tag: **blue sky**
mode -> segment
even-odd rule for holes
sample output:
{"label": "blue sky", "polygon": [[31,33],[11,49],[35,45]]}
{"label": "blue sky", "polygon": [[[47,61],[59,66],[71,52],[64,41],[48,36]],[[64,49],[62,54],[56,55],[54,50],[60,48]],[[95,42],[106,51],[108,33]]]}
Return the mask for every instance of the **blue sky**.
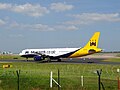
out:
{"label": "blue sky", "polygon": [[43,48],[64,47],[81,47],[85,45],[94,32],[99,31],[101,32],[100,43],[99,41],[99,46],[107,51],[119,51],[120,49],[120,4],[120,0],[68,0],[0,0],[0,51],[10,51],[14,53],[18,53],[22,50],[28,48]]}

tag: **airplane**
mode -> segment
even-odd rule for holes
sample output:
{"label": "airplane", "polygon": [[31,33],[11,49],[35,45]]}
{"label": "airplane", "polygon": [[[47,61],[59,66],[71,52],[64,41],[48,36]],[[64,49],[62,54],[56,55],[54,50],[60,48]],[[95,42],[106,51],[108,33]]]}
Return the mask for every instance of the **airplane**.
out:
{"label": "airplane", "polygon": [[98,44],[100,33],[101,32],[95,32],[94,35],[93,35],[85,46],[80,48],[56,48],[40,49],[28,49],[22,50],[22,51],[19,55],[22,57],[24,57],[28,59],[29,58],[34,58],[35,61],[40,61],[47,60],[49,62],[52,60],[56,60],[60,62],[62,58],[73,58],[80,57],[92,54],[101,52],[103,50],[100,48],[98,48]]}

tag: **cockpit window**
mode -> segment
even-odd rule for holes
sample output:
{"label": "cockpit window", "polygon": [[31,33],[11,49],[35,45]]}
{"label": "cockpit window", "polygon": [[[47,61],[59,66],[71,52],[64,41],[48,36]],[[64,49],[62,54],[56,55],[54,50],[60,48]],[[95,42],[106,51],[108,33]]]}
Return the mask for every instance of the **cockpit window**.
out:
{"label": "cockpit window", "polygon": [[30,51],[26,51],[25,54],[28,54],[29,52]]}

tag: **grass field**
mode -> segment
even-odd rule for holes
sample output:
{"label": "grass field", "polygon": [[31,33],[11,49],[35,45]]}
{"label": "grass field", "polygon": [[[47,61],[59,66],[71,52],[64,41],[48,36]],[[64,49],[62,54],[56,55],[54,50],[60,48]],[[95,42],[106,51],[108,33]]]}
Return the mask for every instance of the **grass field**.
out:
{"label": "grass field", "polygon": [[17,59],[15,60],[20,59],[22,60],[26,58],[23,58],[18,55],[14,55],[10,54],[12,55],[0,55],[0,60],[8,60]]}
{"label": "grass field", "polygon": [[[17,55],[9,54],[11,55],[7,54],[9,55],[0,55],[0,60],[25,60],[25,58],[21,57],[19,56],[21,55]],[[31,60],[31,58],[27,59],[30,60]]]}
{"label": "grass field", "polygon": [[117,54],[117,57],[120,57],[120,54]]}
{"label": "grass field", "polygon": [[[56,90],[57,88],[57,87],[54,83],[52,89],[49,88],[49,83],[50,71],[53,71],[53,76],[57,81],[57,71],[59,68],[60,72],[60,81],[62,88],[60,89],[65,90],[97,90],[98,88],[97,79],[98,77],[96,73],[96,70],[102,69],[102,74],[101,78],[103,85],[104,83],[105,90],[117,90],[117,76],[119,76],[119,73],[117,73],[117,68],[120,68],[120,66],[118,65],[112,66],[114,65],[105,65],[87,64],[59,64],[37,63],[33,62],[29,63],[27,62],[23,62],[25,63],[0,63],[0,90],[17,90],[17,77],[16,70],[20,70],[20,90]],[[13,66],[10,68],[2,68],[2,64],[3,66],[5,64],[9,64]],[[80,79],[83,74],[84,78],[84,87],[81,86],[81,79]]]}
{"label": "grass field", "polygon": [[[60,78],[61,90],[98,90],[98,76],[96,72],[96,70],[98,70],[102,69],[101,80],[105,88],[105,90],[117,90],[117,77],[120,76],[120,73],[117,72],[117,69],[120,69],[120,65],[110,65],[86,64],[56,64],[48,63],[30,62],[10,62],[12,63],[4,62],[0,62],[0,90],[17,90],[18,86],[17,80],[18,80],[16,71],[19,70],[20,70],[20,79],[19,84],[20,84],[19,88],[20,88],[19,90],[57,90],[57,84],[56,86],[54,82],[53,84],[53,88],[51,89],[49,85],[50,76],[50,72],[53,71],[53,77],[56,81],[57,79],[57,74],[58,68],[60,71]],[[19,60],[23,60],[25,59],[17,55],[0,55],[0,59],[4,60],[13,59]],[[107,59],[107,60],[119,62],[120,60],[120,59],[113,58],[111,59]],[[84,85],[82,88],[81,83],[81,76],[84,76]],[[8,64],[12,66],[11,68],[3,68],[3,65],[5,65]]]}
{"label": "grass field", "polygon": [[103,61],[110,62],[120,62],[120,58],[108,58],[110,59],[106,59]]}

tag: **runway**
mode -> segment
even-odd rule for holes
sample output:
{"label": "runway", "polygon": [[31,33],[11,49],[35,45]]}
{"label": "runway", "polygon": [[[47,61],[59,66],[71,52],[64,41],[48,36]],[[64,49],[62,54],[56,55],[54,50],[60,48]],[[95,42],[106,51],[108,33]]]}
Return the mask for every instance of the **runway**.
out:
{"label": "runway", "polygon": [[0,60],[1,63],[8,62],[25,62],[23,63],[28,62],[44,63],[57,64],[105,64],[116,65],[120,65],[120,62],[113,62],[103,61],[107,58],[75,58],[71,59],[62,59],[61,62],[58,62],[54,60],[53,62],[53,60],[50,62],[45,61],[41,61],[37,62],[33,60]]}
{"label": "runway", "polygon": [[53,61],[50,63],[57,63],[55,64],[61,63],[62,64],[66,63],[71,64],[105,64],[116,65],[120,65],[120,62],[113,62],[103,61],[107,59],[105,58],[75,58],[73,59],[64,59],[60,62]]}

